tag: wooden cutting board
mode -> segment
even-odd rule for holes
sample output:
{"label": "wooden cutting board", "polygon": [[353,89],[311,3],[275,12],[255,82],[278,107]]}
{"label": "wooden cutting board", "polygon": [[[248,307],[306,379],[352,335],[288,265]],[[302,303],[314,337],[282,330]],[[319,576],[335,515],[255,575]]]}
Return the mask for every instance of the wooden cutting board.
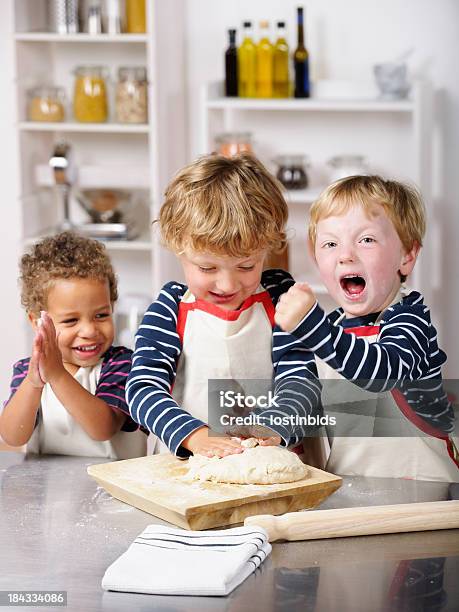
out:
{"label": "wooden cutting board", "polygon": [[180,460],[169,454],[163,454],[89,466],[87,472],[102,487],[114,497],[180,527],[195,530],[201,530],[222,526],[242,523],[246,517],[259,514],[271,514],[276,515],[302,509],[315,507],[341,486],[342,478],[309,466],[310,477],[296,482],[272,485],[241,485],[194,481],[187,481],[184,477],[188,470],[187,461]]}

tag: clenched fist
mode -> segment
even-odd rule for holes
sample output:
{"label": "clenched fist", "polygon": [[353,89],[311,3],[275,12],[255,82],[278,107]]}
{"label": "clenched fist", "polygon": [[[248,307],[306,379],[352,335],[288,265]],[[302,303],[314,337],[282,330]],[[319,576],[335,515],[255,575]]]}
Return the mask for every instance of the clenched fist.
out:
{"label": "clenched fist", "polygon": [[307,283],[295,283],[286,293],[282,294],[276,306],[275,321],[278,326],[283,330],[289,332],[293,330],[302,320],[311,309],[316,302],[316,298],[313,292]]}

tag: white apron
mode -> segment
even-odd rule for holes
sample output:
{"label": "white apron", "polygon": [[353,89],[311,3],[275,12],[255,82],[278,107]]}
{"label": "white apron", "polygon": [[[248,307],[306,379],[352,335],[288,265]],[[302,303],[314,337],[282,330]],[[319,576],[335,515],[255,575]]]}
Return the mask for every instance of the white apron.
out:
{"label": "white apron", "polygon": [[[326,385],[322,398],[325,412],[333,414],[333,406],[345,397],[347,401],[361,401],[364,395],[366,399],[366,415],[345,414],[341,412],[336,414],[337,421],[346,431],[362,433],[363,437],[345,436],[329,440],[322,438],[325,470],[342,475],[354,475],[376,477],[394,477],[430,481],[459,482],[459,469],[450,456],[444,439],[422,434],[413,423],[418,423],[426,432],[430,427],[413,413],[400,391],[387,392],[382,394],[371,394],[359,389],[316,356],[319,378],[324,381],[334,379],[340,382],[336,386],[334,398],[333,385]],[[402,412],[407,418],[402,418],[400,422],[401,431],[411,437],[364,437],[365,433],[372,434],[376,413],[390,414],[391,411]],[[351,331],[358,336],[364,336],[369,343],[376,342],[379,332],[379,325],[360,327]]]}
{"label": "white apron", "polygon": [[[147,436],[139,430],[132,432],[119,431],[108,441],[100,441],[92,440],[86,432],[65,409],[54,393],[50,385],[46,384],[42,391],[39,421],[27,445],[27,451],[42,454],[56,454],[107,458],[115,460],[132,458],[146,455],[146,444]],[[85,389],[93,395],[95,394],[102,366],[102,359],[95,366],[78,369],[74,377]]]}
{"label": "white apron", "polygon": [[[271,389],[273,375],[272,352],[272,332],[274,321],[274,308],[268,292],[261,285],[255,294],[246,300],[239,310],[231,311],[225,310],[211,303],[196,299],[190,291],[186,292],[179,306],[177,330],[183,344],[172,394],[176,402],[194,417],[208,424],[209,420],[208,405],[208,379],[231,379],[237,382],[250,379],[264,380]],[[157,437],[153,452],[168,452],[170,451]]]}

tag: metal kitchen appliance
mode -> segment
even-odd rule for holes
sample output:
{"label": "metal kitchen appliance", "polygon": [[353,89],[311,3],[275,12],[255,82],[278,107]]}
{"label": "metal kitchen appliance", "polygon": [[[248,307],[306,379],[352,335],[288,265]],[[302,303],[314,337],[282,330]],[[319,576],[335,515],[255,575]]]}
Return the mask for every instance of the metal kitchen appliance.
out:
{"label": "metal kitchen appliance", "polygon": [[[56,227],[56,231],[74,230],[83,235],[104,240],[129,240],[134,238],[139,234],[136,225],[128,219],[127,209],[131,209],[131,194],[127,191],[116,189],[79,189],[75,187],[76,177],[76,168],[74,164],[70,144],[64,141],[60,141],[54,147],[48,164],[52,169],[56,194],[63,208],[63,219]],[[70,217],[70,203],[72,197],[89,216],[90,222],[75,224]]]}
{"label": "metal kitchen appliance", "polygon": [[73,225],[70,219],[69,205],[71,188],[75,177],[75,169],[73,163],[70,144],[60,140],[55,146],[51,157],[49,161],[49,165],[52,169],[55,183],[56,192],[63,205],[63,211],[64,217],[62,221],[58,226],[59,231],[63,231],[73,229]]}
{"label": "metal kitchen appliance", "polygon": [[130,240],[134,238],[138,235],[138,231],[133,223],[127,220],[126,213],[130,203],[131,195],[128,191],[116,189],[82,189],[74,191],[74,196],[76,200],[89,216],[92,221],[78,225],[77,231],[89,237],[97,238],[105,240]]}

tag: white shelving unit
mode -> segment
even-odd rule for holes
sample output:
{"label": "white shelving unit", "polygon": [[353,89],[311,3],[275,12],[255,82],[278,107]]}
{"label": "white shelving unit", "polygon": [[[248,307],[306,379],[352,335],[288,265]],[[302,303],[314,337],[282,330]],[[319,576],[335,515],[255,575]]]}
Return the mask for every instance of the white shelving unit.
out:
{"label": "white shelving unit", "polygon": [[[21,211],[22,223],[21,240],[24,248],[35,242],[57,223],[61,212],[53,194],[51,175],[46,175],[47,164],[55,143],[63,138],[70,143],[78,172],[77,187],[108,187],[134,190],[137,200],[143,201],[144,212],[138,220],[139,237],[131,241],[106,241],[119,277],[120,293],[144,293],[153,297],[165,281],[176,275],[175,258],[161,247],[151,224],[158,214],[165,188],[171,177],[186,162],[184,51],[184,28],[185,0],[148,0],[147,5],[147,34],[92,35],[83,33],[64,35],[47,32],[46,0],[8,0],[13,21],[13,36],[18,124],[16,130],[20,160],[19,181],[14,196]],[[73,71],[77,65],[102,65],[107,66],[110,114],[108,123],[80,123],[73,121],[72,104],[74,78]],[[147,124],[120,124],[113,121],[113,90],[119,66],[146,65],[148,75],[149,119]],[[30,122],[26,115],[26,93],[29,88],[41,84],[62,86],[67,92],[67,120],[61,123]],[[74,202],[70,210],[74,212],[79,209]]]}
{"label": "white shelving unit", "polygon": [[[175,257],[161,247],[151,222],[158,216],[165,188],[172,176],[186,161],[185,21],[186,0],[147,0],[147,34],[91,35],[87,34],[59,35],[47,31],[47,0],[3,0],[0,27],[0,55],[2,59],[0,115],[4,143],[2,159],[3,200],[8,209],[2,240],[6,257],[4,264],[4,317],[8,322],[3,351],[0,356],[3,375],[0,379],[3,400],[8,396],[12,362],[30,353],[30,327],[20,305],[17,283],[18,272],[17,263],[23,251],[49,232],[49,228],[57,224],[63,208],[55,199],[48,162],[56,142],[65,138],[71,145],[78,173],[77,186],[84,188],[109,187],[133,191],[135,204],[144,203],[139,208],[138,224],[140,232],[134,241],[106,241],[119,281],[119,302],[129,293],[143,294],[152,298],[167,280],[179,277]],[[72,104],[74,81],[73,71],[77,65],[104,65],[108,70],[109,105],[113,111],[113,88],[119,66],[147,66],[150,120],[144,125],[126,125],[113,122],[113,112],[106,124],[79,124],[73,121]],[[64,88],[67,95],[68,113],[63,123],[36,123],[28,121],[26,109],[27,89],[38,85],[56,85]],[[76,222],[82,221],[82,213],[75,203],[71,211]]]}
{"label": "white shelving unit", "polygon": [[42,42],[75,43],[131,43],[135,42],[142,43],[147,43],[148,39],[148,34],[107,34],[103,33],[95,35],[85,33],[69,34],[65,35],[47,32],[17,32],[14,36],[15,41]]}
{"label": "white shelving unit", "polygon": [[18,129],[25,132],[29,131],[40,132],[63,132],[94,133],[133,134],[149,134],[151,127],[147,124],[130,124],[108,123],[98,124],[71,122],[41,122],[23,121],[18,124]]}
{"label": "white shelving unit", "polygon": [[307,248],[307,220],[309,207],[329,181],[326,161],[338,154],[360,154],[367,158],[370,171],[413,183],[419,187],[425,200],[429,219],[429,236],[412,280],[412,285],[425,292],[427,301],[437,288],[435,275],[442,247],[435,224],[435,212],[432,207],[432,91],[427,82],[415,82],[411,98],[405,100],[389,101],[378,99],[253,99],[224,97],[222,83],[210,83],[204,89],[201,96],[200,151],[206,153],[215,149],[215,136],[223,131],[250,132],[253,138],[255,154],[275,173],[273,158],[279,154],[304,154],[310,161],[309,177],[311,185],[305,190],[285,192],[290,211],[290,271],[296,279],[308,281],[318,294],[325,292]]}

